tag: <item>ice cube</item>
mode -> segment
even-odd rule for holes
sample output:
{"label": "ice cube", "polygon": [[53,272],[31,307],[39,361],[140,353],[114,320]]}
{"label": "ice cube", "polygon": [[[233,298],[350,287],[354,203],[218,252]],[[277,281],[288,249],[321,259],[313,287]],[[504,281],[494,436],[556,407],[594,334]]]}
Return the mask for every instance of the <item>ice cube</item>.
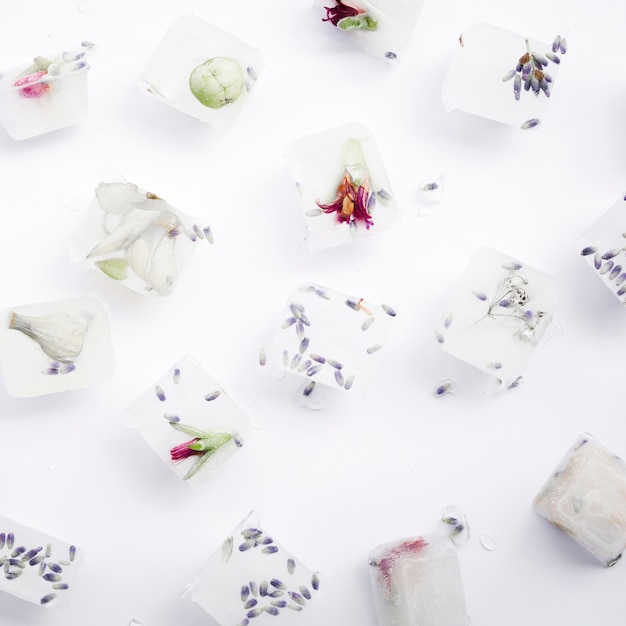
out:
{"label": "ice cube", "polygon": [[29,138],[79,123],[86,118],[88,105],[87,72],[89,66],[85,58],[87,47],[74,51],[36,57],[33,64],[11,68],[0,73],[0,123],[11,137],[18,140]]}
{"label": "ice cube", "polygon": [[367,128],[360,124],[351,123],[293,141],[286,147],[285,155],[291,175],[296,187],[306,228],[306,240],[311,251],[349,243],[358,238],[371,236],[384,231],[396,223],[400,214],[384,166],[373,137]]}
{"label": "ice cube", "polygon": [[621,558],[626,546],[626,466],[624,461],[598,442],[591,434],[582,434],[567,452],[533,501],[535,511],[563,531],[607,566],[612,566]]}
{"label": "ice cube", "polygon": [[[374,367],[385,344],[396,311],[387,304],[376,304],[357,297],[329,289],[311,282],[293,291],[289,298],[283,311],[281,325],[275,335],[268,353],[268,366],[275,372],[285,371],[298,375],[311,383],[322,384],[346,391],[353,395],[362,397],[372,381]],[[303,393],[310,388],[308,384]]]}
{"label": "ice cube", "polygon": [[533,352],[552,319],[555,302],[555,291],[552,279],[539,271],[493,249],[484,248],[475,254],[462,277],[455,294],[435,331],[435,337],[443,349],[479,369],[500,379],[504,387],[515,386],[528,365]]}
{"label": "ice cube", "polygon": [[147,93],[184,113],[218,128],[226,128],[233,125],[264,67],[263,57],[259,51],[230,34],[194,16],[186,16],[180,18],[170,26],[158,48],[140,77],[140,86]]}
{"label": "ice cube", "polygon": [[443,535],[433,534],[391,541],[372,550],[369,559],[371,579],[378,618],[379,626],[464,626],[467,622],[466,608],[459,564],[455,547],[451,540]]}
{"label": "ice cube", "polygon": [[84,552],[73,545],[0,515],[0,563],[4,567],[0,576],[0,590],[9,593],[27,601],[49,607],[61,607],[67,604],[68,598],[84,560]]}
{"label": "ice cube", "polygon": [[98,299],[84,297],[27,305],[6,309],[0,313],[0,362],[7,391],[11,396],[30,397],[80,388],[101,383],[109,379],[113,374],[115,367],[109,327],[105,308]]}
{"label": "ice cube", "polygon": [[145,441],[179,478],[195,487],[212,474],[248,440],[250,427],[248,418],[213,377],[206,373],[200,364],[190,356],[186,356],[175,364],[149,389],[136,400],[127,410],[123,420],[128,427],[136,429]]}
{"label": "ice cube", "polygon": [[542,119],[557,76],[563,52],[558,47],[554,53],[551,45],[486,23],[478,23],[462,33],[442,88],[443,103],[447,111],[457,109],[506,124],[515,125],[525,129],[537,126]]}
{"label": "ice cube", "polygon": [[199,242],[207,239],[210,231],[196,219],[176,209],[159,197],[117,177],[111,182],[101,182],[95,190],[95,197],[86,212],[72,238],[73,255],[76,260],[142,295],[165,296],[171,293],[181,273]]}
{"label": "ice cube", "polygon": [[360,46],[370,55],[391,62],[399,58],[406,48],[412,36],[423,0],[317,0],[314,5],[324,21],[349,36],[354,43]]}
{"label": "ice cube", "polygon": [[221,626],[248,625],[255,618],[266,614],[267,624],[320,623],[310,619],[320,593],[320,580],[318,574],[310,570],[276,541],[273,536],[262,528],[258,514],[252,511],[231,533],[205,564],[192,583],[191,598],[216,620]]}
{"label": "ice cube", "polygon": [[626,259],[623,254],[626,247],[626,194],[623,194],[591,227],[587,229],[579,239],[578,244],[580,253],[604,283],[621,302],[626,304]]}

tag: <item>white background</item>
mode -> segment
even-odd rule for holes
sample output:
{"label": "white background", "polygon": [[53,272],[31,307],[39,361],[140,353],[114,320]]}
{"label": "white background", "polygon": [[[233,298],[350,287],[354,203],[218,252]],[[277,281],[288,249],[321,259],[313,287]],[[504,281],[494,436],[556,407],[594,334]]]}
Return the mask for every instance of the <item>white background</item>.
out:
{"label": "white background", "polygon": [[[612,0],[589,3],[495,0],[426,0],[412,43],[394,68],[366,55],[320,19],[307,1],[89,0],[80,8],[77,0],[7,3],[0,24],[0,60],[6,68],[90,39],[98,44],[91,59],[89,120],[82,125],[19,143],[0,133],[3,224],[0,229],[1,305],[6,307],[92,293],[107,300],[118,367],[113,380],[101,387],[31,399],[13,399],[0,390],[0,513],[82,546],[88,558],[66,610],[46,610],[0,593],[0,625],[125,626],[133,617],[148,626],[213,626],[214,621],[179,592],[250,508],[260,512],[265,529],[309,566],[323,573],[324,592],[315,624],[374,626],[376,622],[367,566],[369,549],[388,540],[432,531],[444,506],[458,503],[468,516],[473,538],[458,550],[472,626],[623,625],[626,564],[608,570],[532,511],[532,499],[577,435],[588,430],[617,454],[626,455],[626,435],[623,350],[626,343],[626,311],[578,255],[575,239],[622,194],[626,154],[623,13]],[[440,350],[431,334],[472,252],[489,245],[556,278],[559,300],[556,331],[539,346],[521,388],[499,397],[485,394],[489,378]],[[296,381],[267,378],[256,364],[259,348],[268,343],[290,289],[308,280],[393,305],[399,312],[366,404],[352,404],[346,394],[329,393],[327,410],[313,413],[295,405]],[[204,216],[215,233],[215,245],[198,250],[170,298],[144,299],[70,261],[66,242],[108,166],[190,214]],[[354,120],[366,124],[375,135],[403,215],[401,229],[316,254],[301,252],[302,226],[295,192],[281,153],[288,141]],[[198,492],[179,482],[140,438],[120,424],[125,408],[184,354],[193,354],[253,419],[253,439]],[[530,133],[443,108],[439,91],[462,30],[483,20],[547,41],[568,30],[569,44],[542,128]],[[142,94],[135,82],[173,18],[192,12],[261,49],[268,64],[234,129],[220,133]],[[445,201],[425,217],[418,217],[417,185],[445,171]],[[431,391],[446,376],[458,382],[459,394],[436,399]],[[478,539],[486,533],[496,541],[496,551],[485,551]]]}

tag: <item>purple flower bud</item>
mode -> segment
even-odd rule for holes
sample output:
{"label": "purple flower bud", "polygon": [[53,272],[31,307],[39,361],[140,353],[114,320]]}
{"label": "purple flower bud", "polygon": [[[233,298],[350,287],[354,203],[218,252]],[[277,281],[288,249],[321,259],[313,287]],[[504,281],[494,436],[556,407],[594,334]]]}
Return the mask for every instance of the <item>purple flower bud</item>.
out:
{"label": "purple flower bud", "polygon": [[560,40],[559,45],[559,47],[561,54],[565,54],[567,51],[567,42],[565,38],[563,36]]}
{"label": "purple flower bud", "polygon": [[531,129],[539,126],[541,121],[537,118],[531,118],[523,123],[520,127],[523,130]]}
{"label": "purple flower bud", "polygon": [[516,73],[514,82],[513,87],[515,98],[516,100],[520,100],[521,89],[522,81],[521,77],[518,73],[517,75]]}
{"label": "purple flower bud", "polygon": [[559,50],[560,46],[561,36],[557,35],[554,40],[552,44],[552,52],[555,53]]}
{"label": "purple flower bud", "polygon": [[547,54],[546,52],[546,57],[551,61],[556,64],[560,64],[561,61],[559,57],[555,54],[548,52]]}
{"label": "purple flower bud", "polygon": [[594,253],[598,251],[596,246],[588,246],[584,248],[583,249],[580,253],[582,256],[586,256]]}

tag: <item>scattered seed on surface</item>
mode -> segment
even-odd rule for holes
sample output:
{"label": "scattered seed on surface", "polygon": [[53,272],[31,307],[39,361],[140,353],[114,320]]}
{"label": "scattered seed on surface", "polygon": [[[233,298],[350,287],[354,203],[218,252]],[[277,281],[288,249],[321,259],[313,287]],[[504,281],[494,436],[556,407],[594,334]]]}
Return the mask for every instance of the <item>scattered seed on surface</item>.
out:
{"label": "scattered seed on surface", "polygon": [[371,346],[366,349],[367,354],[372,354],[378,351],[382,348],[382,345],[378,344]]}
{"label": "scattered seed on surface", "polygon": [[160,401],[165,401],[166,397],[164,392],[162,388],[158,385],[156,386],[155,387],[155,393],[157,397]]}
{"label": "scattered seed on surface", "polygon": [[57,593],[51,593],[44,595],[40,600],[41,605],[46,605],[57,597]]}
{"label": "scattered seed on surface", "polygon": [[43,575],[43,579],[50,582],[59,582],[63,579],[60,575],[53,573],[47,573]]}
{"label": "scattered seed on surface", "polygon": [[344,389],[349,391],[352,387],[355,379],[355,375],[350,375],[345,381],[344,385]]}
{"label": "scattered seed on surface", "polygon": [[279,548],[276,546],[271,545],[264,548],[263,548],[262,552],[266,554],[272,554],[278,552]]}
{"label": "scattered seed on surface", "polygon": [[308,600],[311,600],[312,596],[311,593],[308,588],[304,585],[299,585],[299,590],[303,597]]}
{"label": "scattered seed on surface", "polygon": [[218,398],[221,394],[221,390],[216,390],[209,393],[205,396],[205,400],[208,401],[212,401]]}
{"label": "scattered seed on surface", "polygon": [[295,570],[296,566],[295,560],[293,558],[289,558],[287,561],[287,569],[289,574],[293,574]]}
{"label": "scattered seed on surface", "polygon": [[397,315],[395,310],[390,306],[386,304],[382,304],[381,306],[384,312],[388,315],[392,317],[394,317]]}
{"label": "scattered seed on surface", "polygon": [[252,598],[245,602],[244,607],[246,609],[250,609],[256,606],[258,602],[255,598]]}
{"label": "scattered seed on surface", "polygon": [[240,597],[242,602],[246,602],[250,594],[250,589],[247,585],[243,585],[241,588],[240,593]]}

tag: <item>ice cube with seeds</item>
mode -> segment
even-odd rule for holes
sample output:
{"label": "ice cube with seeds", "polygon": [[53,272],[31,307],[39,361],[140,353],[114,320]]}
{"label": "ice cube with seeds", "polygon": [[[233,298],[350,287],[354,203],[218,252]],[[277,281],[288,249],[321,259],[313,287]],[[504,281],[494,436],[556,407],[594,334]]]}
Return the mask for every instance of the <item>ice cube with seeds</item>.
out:
{"label": "ice cube with seeds", "polygon": [[208,374],[194,357],[186,356],[176,363],[152,386],[133,402],[124,415],[123,421],[128,427],[136,430],[162,461],[178,478],[194,487],[198,486],[242,447],[249,437],[250,423],[247,416],[212,376]]}

